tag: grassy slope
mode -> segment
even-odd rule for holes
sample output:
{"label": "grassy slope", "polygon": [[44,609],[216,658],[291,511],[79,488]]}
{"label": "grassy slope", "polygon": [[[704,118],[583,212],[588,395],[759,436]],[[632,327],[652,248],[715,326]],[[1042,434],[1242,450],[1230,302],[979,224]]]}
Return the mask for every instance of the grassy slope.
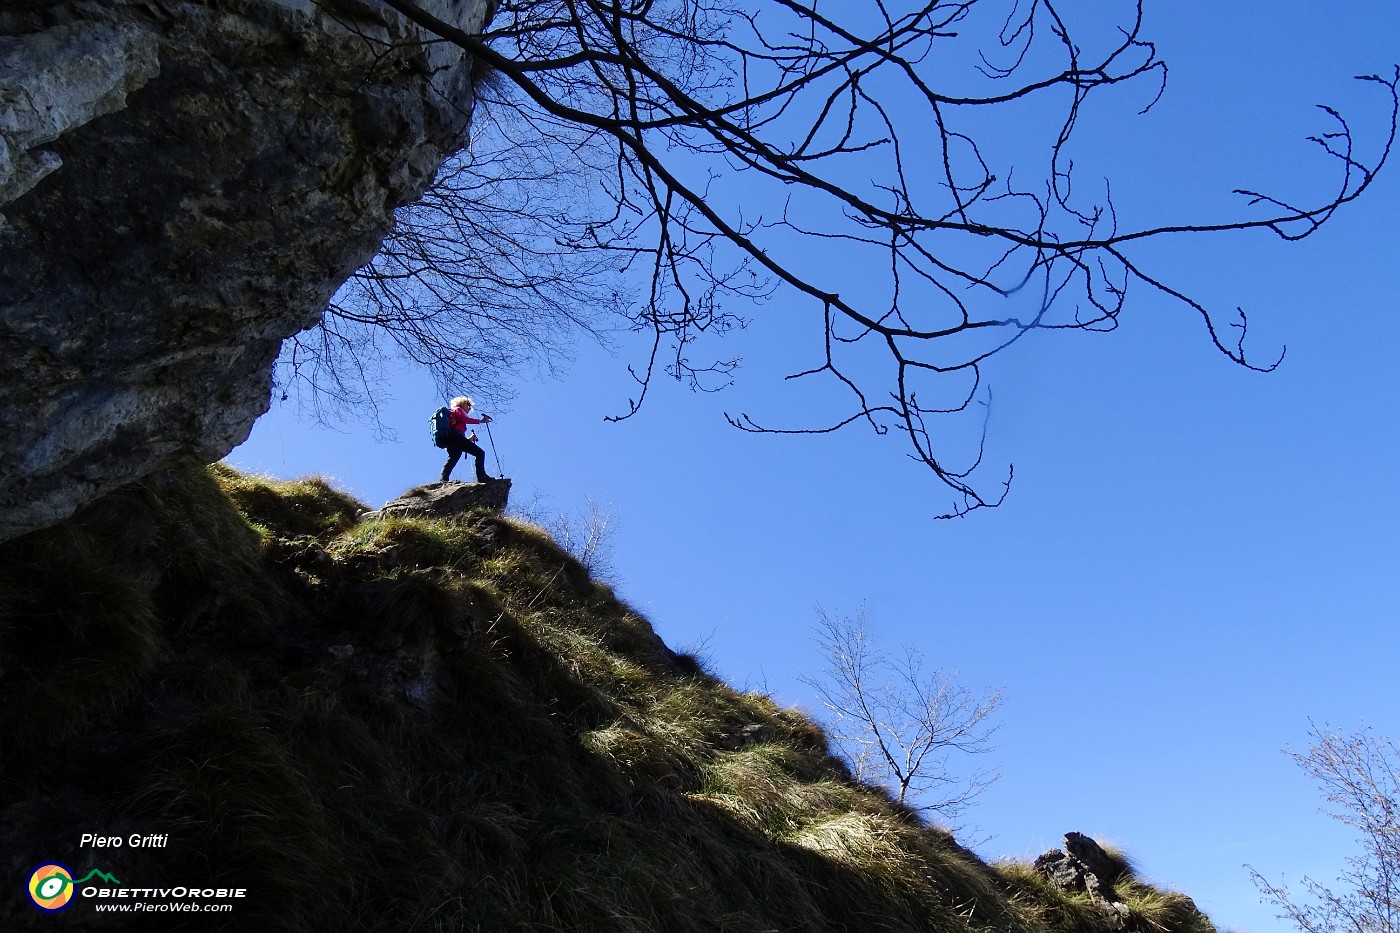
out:
{"label": "grassy slope", "polygon": [[[257,930],[923,931],[1098,931],[1103,919],[1081,900],[1053,892],[1025,865],[986,865],[876,791],[854,784],[815,724],[759,695],[734,691],[665,647],[645,622],[537,529],[483,514],[448,522],[390,520],[354,525],[358,504],[314,479],[282,484],[215,467],[167,473],[130,487],[64,525],[0,546],[0,865],[11,880],[46,858],[109,871],[131,884],[235,885],[249,889],[226,928]],[[1141,930],[1213,933],[1187,900],[1126,881],[1120,886]],[[78,849],[79,833],[169,833],[168,849]],[[31,929],[49,920],[8,894],[0,898],[0,929]],[[762,741],[736,749],[729,737],[756,723]],[[63,921],[77,930],[96,918],[80,903]]]}

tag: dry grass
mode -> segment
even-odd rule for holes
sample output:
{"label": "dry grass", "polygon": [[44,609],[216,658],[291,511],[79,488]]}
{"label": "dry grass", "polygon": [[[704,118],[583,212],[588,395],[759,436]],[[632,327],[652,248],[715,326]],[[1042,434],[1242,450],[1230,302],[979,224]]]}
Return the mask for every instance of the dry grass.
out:
{"label": "dry grass", "polygon": [[[878,791],[854,783],[815,724],[761,695],[734,691],[661,643],[650,626],[537,528],[484,514],[444,523],[396,518],[353,524],[359,505],[317,479],[283,484],[218,466],[143,486],[108,503],[109,517],[14,541],[0,570],[0,744],[44,740],[53,755],[0,758],[0,792],[47,815],[49,837],[77,836],[80,811],[171,834],[171,850],[140,865],[142,883],[235,883],[250,890],[229,930],[674,931],[902,931],[1050,933],[1097,930],[1092,913],[1018,866],[986,866]],[[1174,896],[1125,882],[1144,929],[1208,933]],[[64,762],[97,746],[96,759],[76,771]],[[130,527],[148,529],[134,561]],[[734,739],[756,725],[750,745]]]}

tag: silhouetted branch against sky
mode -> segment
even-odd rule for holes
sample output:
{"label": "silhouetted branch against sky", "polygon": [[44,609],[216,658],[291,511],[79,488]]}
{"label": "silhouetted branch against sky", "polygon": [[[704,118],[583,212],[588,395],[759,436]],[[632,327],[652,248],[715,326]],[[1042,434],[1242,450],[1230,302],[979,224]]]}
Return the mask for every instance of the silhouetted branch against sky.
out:
{"label": "silhouetted branch against sky", "polygon": [[[1388,130],[1373,152],[1359,153],[1344,115],[1325,107],[1328,129],[1310,139],[1333,167],[1327,195],[1314,202],[1242,188],[1243,203],[1235,219],[1129,228],[1121,224],[1105,179],[1080,178],[1074,163],[1075,134],[1088,102],[1118,85],[1131,85],[1149,110],[1166,88],[1167,67],[1143,29],[1143,2],[1114,5],[1120,20],[1107,29],[1097,4],[1090,22],[1073,19],[1065,5],[1047,0],[833,4],[780,0],[503,0],[487,33],[469,36],[402,0],[382,0],[431,32],[469,51],[495,74],[482,91],[483,108],[529,128],[531,142],[570,155],[582,195],[550,217],[559,249],[598,260],[576,294],[525,290],[564,317],[614,270],[634,291],[602,286],[612,305],[652,339],[623,419],[637,413],[658,370],[701,389],[725,384],[737,361],[691,361],[697,338],[743,325],[739,309],[806,308],[818,355],[793,378],[830,380],[849,400],[823,424],[777,427],[742,414],[726,416],[738,428],[754,432],[825,433],[859,423],[904,435],[911,453],[955,493],[951,516],[1000,503],[1010,486],[1010,470],[974,483],[983,448],[951,450],[941,420],[986,405],[985,361],[1035,330],[1113,330],[1132,295],[1154,293],[1201,317],[1210,342],[1239,365],[1268,372],[1282,357],[1257,361],[1248,351],[1244,312],[1210,307],[1145,258],[1138,245],[1179,236],[1260,230],[1290,241],[1306,237],[1369,187],[1395,140],[1400,74],[1362,76],[1388,106]],[[1023,138],[1013,161],[1002,152],[1007,134]]]}

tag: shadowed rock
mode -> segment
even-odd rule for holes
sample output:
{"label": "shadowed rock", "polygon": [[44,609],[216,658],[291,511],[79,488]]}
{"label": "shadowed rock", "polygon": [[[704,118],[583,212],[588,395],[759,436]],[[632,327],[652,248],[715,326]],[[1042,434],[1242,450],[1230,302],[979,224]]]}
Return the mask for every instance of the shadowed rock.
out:
{"label": "shadowed rock", "polygon": [[[241,442],[269,403],[272,364],[284,339],[316,322],[339,285],[377,250],[397,207],[418,198],[445,157],[462,146],[472,107],[472,60],[448,43],[421,44],[418,30],[382,5],[304,0],[53,0],[0,6],[0,438],[0,540],[55,523],[105,493],[186,456],[213,462]],[[422,0],[425,11],[472,32],[483,28],[489,0]]]}
{"label": "shadowed rock", "polygon": [[381,509],[364,513],[360,517],[360,521],[389,516],[418,516],[439,518],[470,511],[477,508],[486,508],[502,514],[507,506],[511,483],[509,479],[500,478],[481,483],[467,483],[451,481],[433,483],[411,489],[396,499],[385,504]]}
{"label": "shadowed rock", "polygon": [[1090,837],[1075,831],[1065,834],[1065,848],[1045,852],[1035,860],[1034,866],[1052,885],[1066,892],[1087,894],[1093,904],[1103,912],[1107,927],[1112,930],[1126,930],[1130,913],[1127,906],[1116,897],[1112,886],[1126,873],[1126,863],[1108,853]]}

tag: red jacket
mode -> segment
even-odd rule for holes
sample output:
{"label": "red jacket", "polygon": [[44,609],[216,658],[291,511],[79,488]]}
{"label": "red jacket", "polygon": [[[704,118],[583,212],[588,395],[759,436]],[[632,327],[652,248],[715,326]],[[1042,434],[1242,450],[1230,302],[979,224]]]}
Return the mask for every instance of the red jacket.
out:
{"label": "red jacket", "polygon": [[463,409],[454,407],[450,409],[448,418],[450,429],[460,436],[465,437],[467,433],[467,425],[484,423],[483,419],[474,418],[469,415]]}

